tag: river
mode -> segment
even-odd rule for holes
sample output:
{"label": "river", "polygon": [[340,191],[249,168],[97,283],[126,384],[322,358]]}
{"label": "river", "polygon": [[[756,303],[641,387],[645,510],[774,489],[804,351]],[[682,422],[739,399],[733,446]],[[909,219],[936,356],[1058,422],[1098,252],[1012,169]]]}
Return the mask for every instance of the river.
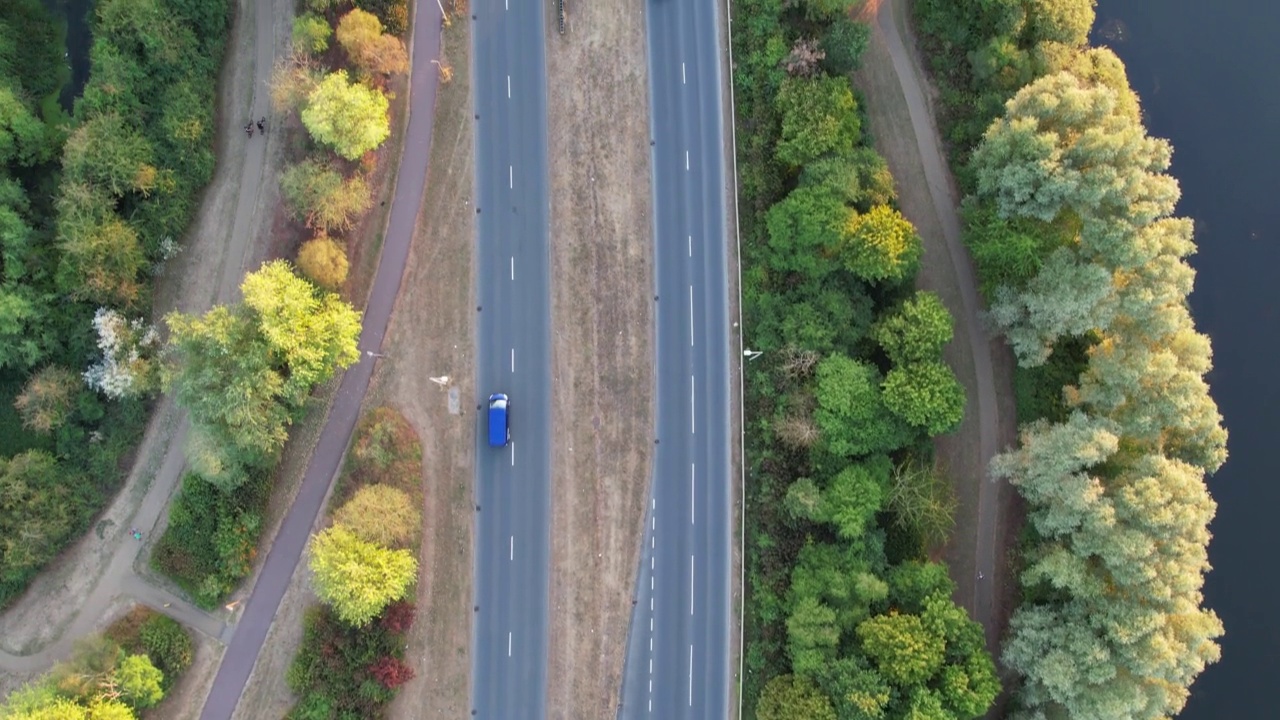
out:
{"label": "river", "polygon": [[1270,552],[1280,548],[1280,442],[1271,434],[1280,429],[1280,338],[1271,332],[1280,326],[1280,99],[1280,5],[1266,0],[1099,0],[1095,42],[1111,46],[1126,63],[1131,84],[1140,95],[1150,134],[1170,139],[1175,149],[1172,171],[1184,190],[1178,213],[1195,219],[1199,252],[1190,260],[1198,273],[1191,304],[1198,328],[1212,337],[1216,365],[1208,378],[1229,430],[1229,461],[1208,483],[1218,507],[1210,550],[1211,571],[1205,586],[1206,604],[1216,610],[1226,626],[1222,660],[1208,669],[1195,684],[1182,720],[1273,720],[1280,717],[1280,614],[1276,610],[1280,587],[1277,564]]}

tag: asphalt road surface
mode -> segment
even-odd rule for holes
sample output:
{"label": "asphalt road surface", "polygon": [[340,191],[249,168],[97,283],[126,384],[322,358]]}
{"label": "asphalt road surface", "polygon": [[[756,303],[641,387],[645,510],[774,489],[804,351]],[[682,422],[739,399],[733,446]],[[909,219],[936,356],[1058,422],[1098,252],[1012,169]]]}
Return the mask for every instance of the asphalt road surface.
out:
{"label": "asphalt road surface", "polygon": [[[473,0],[473,41],[477,168],[478,300],[476,391],[476,550],[472,690],[473,717],[483,720],[521,720],[546,717],[550,519],[550,361],[549,216],[545,70],[544,3],[531,0]],[[492,449],[487,440],[487,397],[496,391],[509,395],[511,445]]]}
{"label": "asphalt road surface", "polygon": [[647,0],[646,7],[650,80],[653,183],[655,201],[657,437],[650,508],[626,657],[619,718],[715,720],[727,717],[731,679],[729,659],[731,510],[729,406],[730,354],[727,281],[721,45],[717,0]]}
{"label": "asphalt road surface", "polygon": [[[410,114],[385,240],[364,317],[359,346],[365,354],[359,363],[346,371],[299,490],[268,553],[267,558],[224,655],[200,716],[201,720],[231,720],[286,589],[296,569],[324,499],[355,426],[373,370],[371,353],[380,348],[400,285],[424,190],[437,86],[437,71],[430,61],[439,57],[440,15],[436,2],[424,0],[416,3],[409,104]],[[272,27],[269,3],[257,3],[257,62],[270,67],[272,38],[264,28]]]}

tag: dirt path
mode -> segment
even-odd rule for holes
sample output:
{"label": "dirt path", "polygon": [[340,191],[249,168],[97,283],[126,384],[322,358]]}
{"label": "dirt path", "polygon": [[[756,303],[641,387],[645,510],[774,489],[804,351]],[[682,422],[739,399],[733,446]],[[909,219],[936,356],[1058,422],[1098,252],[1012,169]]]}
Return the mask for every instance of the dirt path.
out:
{"label": "dirt path", "polygon": [[958,589],[957,598],[985,628],[989,650],[996,654],[1005,614],[1001,590],[1009,581],[1003,550],[1007,541],[1005,517],[1012,493],[1007,485],[990,482],[986,467],[998,449],[1012,443],[1015,433],[1011,382],[1012,360],[1002,341],[987,334],[979,316],[982,309],[972,261],[962,242],[958,211],[959,195],[946,163],[940,136],[934,123],[927,82],[907,20],[909,13],[906,0],[888,0],[868,8],[874,36],[856,81],[871,97],[869,112],[878,150],[884,155],[898,183],[902,211],[919,228],[926,249],[918,284],[940,295],[956,319],[956,339],[946,350],[946,358],[967,390],[967,413],[958,431],[936,439],[938,456],[956,488],[959,501],[956,527],[946,553]]}
{"label": "dirt path", "polygon": [[[157,406],[124,487],[91,532],[64,553],[0,618],[1,694],[65,656],[78,638],[104,627],[121,597],[130,597],[216,638],[225,635],[229,613],[207,614],[150,582],[138,572],[145,571],[151,543],[158,536],[165,510],[183,467],[182,449],[188,427],[184,415],[165,397]],[[270,114],[267,83],[275,56],[286,51],[293,4],[287,0],[239,0],[219,85],[218,133],[216,138],[217,168],[184,243],[184,252],[171,263],[156,290],[155,319],[175,308],[192,314],[235,299],[244,271],[263,257],[276,194],[272,179],[279,170],[283,148],[274,133],[248,138],[241,128],[243,120]],[[145,533],[142,543],[134,540],[128,531],[135,526]]]}

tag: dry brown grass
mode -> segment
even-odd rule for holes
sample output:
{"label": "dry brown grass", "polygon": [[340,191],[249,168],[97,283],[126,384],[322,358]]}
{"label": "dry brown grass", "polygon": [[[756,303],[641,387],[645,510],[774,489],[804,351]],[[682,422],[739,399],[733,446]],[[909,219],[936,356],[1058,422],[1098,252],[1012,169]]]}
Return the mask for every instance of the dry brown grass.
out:
{"label": "dry brown grass", "polygon": [[[379,361],[366,403],[395,405],[418,431],[422,447],[425,489],[416,621],[409,634],[406,660],[418,674],[403,687],[387,713],[389,718],[438,718],[452,720],[469,716],[469,693],[473,544],[473,425],[464,403],[458,403],[459,415],[449,413],[449,391],[468,399],[474,395],[473,357],[475,320],[473,279],[474,209],[468,204],[474,184],[473,132],[470,95],[468,23],[458,22],[444,30],[441,54],[455,69],[452,83],[439,86],[425,196],[402,284],[382,351],[389,357]],[[432,383],[428,377],[450,375],[449,390]]]}
{"label": "dry brown grass", "polygon": [[554,3],[548,5],[548,107],[551,214],[553,424],[557,441],[553,447],[551,577],[548,718],[572,720],[612,717],[617,704],[650,471],[652,440],[652,243],[646,59],[642,3],[623,0],[573,4],[564,36],[557,34]]}

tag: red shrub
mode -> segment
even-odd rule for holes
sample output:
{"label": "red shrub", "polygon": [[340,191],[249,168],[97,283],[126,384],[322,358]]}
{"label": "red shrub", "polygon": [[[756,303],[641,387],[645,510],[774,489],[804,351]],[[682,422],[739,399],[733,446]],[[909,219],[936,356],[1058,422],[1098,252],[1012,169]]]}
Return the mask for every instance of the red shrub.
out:
{"label": "red shrub", "polygon": [[400,634],[407,632],[412,625],[416,611],[416,604],[405,601],[397,601],[387,606],[380,619],[381,626],[388,632]]}
{"label": "red shrub", "polygon": [[389,656],[383,656],[367,669],[382,686],[388,689],[396,689],[415,676],[413,668],[396,658]]}

